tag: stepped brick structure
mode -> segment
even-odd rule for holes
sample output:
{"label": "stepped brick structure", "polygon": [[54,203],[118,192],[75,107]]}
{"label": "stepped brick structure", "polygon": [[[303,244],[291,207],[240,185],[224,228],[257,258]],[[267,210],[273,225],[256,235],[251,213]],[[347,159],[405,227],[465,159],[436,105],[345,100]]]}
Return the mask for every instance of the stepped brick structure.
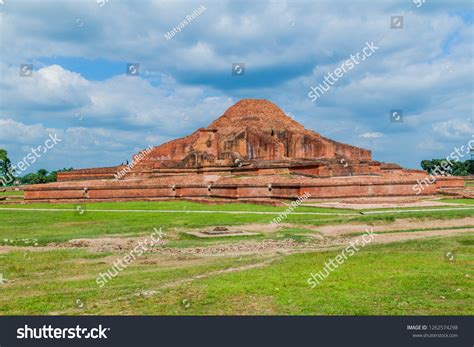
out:
{"label": "stepped brick structure", "polygon": [[199,129],[190,135],[141,152],[133,156],[131,164],[123,166],[75,170],[58,174],[58,182],[41,185],[33,185],[25,188],[25,200],[58,202],[71,201],[150,200],[185,198],[189,199],[265,201],[271,199],[295,199],[306,192],[314,199],[319,198],[367,197],[378,196],[416,196],[415,184],[421,186],[419,195],[434,195],[441,189],[463,187],[463,179],[451,177],[437,177],[435,184],[420,184],[427,176],[424,171],[403,169],[398,165],[373,161],[369,150],[334,141],[304,127],[284,114],[282,110],[269,101],[263,100],[244,99],[235,104],[206,128]]}

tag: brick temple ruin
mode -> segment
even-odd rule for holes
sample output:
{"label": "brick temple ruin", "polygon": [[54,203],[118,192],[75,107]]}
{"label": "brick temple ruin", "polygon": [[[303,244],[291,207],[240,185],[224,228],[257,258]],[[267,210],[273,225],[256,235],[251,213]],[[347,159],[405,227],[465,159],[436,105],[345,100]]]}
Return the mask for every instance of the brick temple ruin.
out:
{"label": "brick temple ruin", "polygon": [[[404,169],[396,164],[374,161],[369,150],[334,141],[304,127],[289,117],[277,105],[265,100],[244,99],[236,103],[206,128],[201,128],[190,135],[141,152],[134,156],[130,165],[75,170],[58,174],[58,181],[54,183],[29,186],[25,188],[25,201],[44,201],[53,202],[193,199],[212,201],[267,201],[277,199],[295,199],[307,192],[313,199],[363,197],[392,197],[415,196],[414,186],[427,177],[425,171]],[[424,185],[420,195],[434,195],[444,188],[464,187],[464,179],[455,177],[437,177],[435,184]]]}

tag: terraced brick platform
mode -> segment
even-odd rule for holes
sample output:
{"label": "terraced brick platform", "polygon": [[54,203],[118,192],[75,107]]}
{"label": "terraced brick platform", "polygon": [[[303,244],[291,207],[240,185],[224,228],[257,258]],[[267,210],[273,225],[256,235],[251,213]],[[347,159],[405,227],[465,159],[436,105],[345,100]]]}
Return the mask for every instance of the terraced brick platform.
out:
{"label": "terraced brick platform", "polygon": [[37,201],[61,202],[70,201],[107,201],[175,199],[242,200],[258,201],[280,199],[295,199],[307,192],[312,199],[385,196],[417,196],[416,184],[423,187],[418,195],[434,195],[446,188],[456,189],[464,187],[464,179],[454,177],[437,177],[433,184],[420,184],[427,176],[424,171],[404,169],[396,164],[373,161],[371,151],[332,140],[304,127],[286,115],[274,104],[266,100],[244,99],[235,104],[206,128],[199,129],[190,135],[135,154],[130,164],[111,167],[75,170],[58,174],[58,182],[49,184],[29,186],[25,188],[25,201]]}

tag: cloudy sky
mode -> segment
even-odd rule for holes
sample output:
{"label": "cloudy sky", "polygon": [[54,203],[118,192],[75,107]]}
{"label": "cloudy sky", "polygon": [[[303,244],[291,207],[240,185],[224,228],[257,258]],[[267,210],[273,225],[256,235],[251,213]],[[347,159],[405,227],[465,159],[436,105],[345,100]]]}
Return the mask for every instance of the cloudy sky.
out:
{"label": "cloudy sky", "polygon": [[[206,126],[240,98],[269,99],[305,126],[335,140],[371,149],[375,160],[399,163],[406,167],[418,168],[420,160],[446,156],[469,140],[474,133],[473,116],[473,1],[400,0],[396,1],[164,1],[88,0],[38,1],[0,0],[0,147],[7,150],[14,164],[54,133],[62,140],[28,170],[109,166],[119,164],[141,149],[189,134],[198,127]],[[311,87],[322,83],[325,76],[365,47],[366,42],[373,42],[378,48],[372,55],[339,78],[328,91],[314,102],[307,96]],[[201,13],[169,39],[164,36],[201,6]],[[232,74],[232,63],[245,63],[245,73],[236,76]],[[403,122],[391,122],[390,110],[403,110]],[[127,64],[139,64],[139,75],[127,75]],[[31,76],[21,76],[21,64],[32,64]],[[391,16],[403,16],[403,22],[394,22]]]}

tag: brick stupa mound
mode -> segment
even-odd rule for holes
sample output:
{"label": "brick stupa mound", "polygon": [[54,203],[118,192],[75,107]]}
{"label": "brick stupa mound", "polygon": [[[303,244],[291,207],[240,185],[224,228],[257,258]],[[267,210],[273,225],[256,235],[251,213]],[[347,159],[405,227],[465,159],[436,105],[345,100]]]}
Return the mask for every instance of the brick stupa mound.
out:
{"label": "brick stupa mound", "polygon": [[[276,105],[266,100],[244,99],[235,104],[206,128],[199,129],[190,135],[161,145],[134,155],[130,166],[123,166],[76,170],[58,174],[58,182],[49,184],[28,186],[25,190],[25,201],[60,201],[155,200],[185,198],[193,198],[211,200],[221,199],[226,201],[232,199],[259,201],[274,199],[294,199],[308,192],[312,198],[365,197],[378,196],[407,196],[416,194],[415,185],[427,176],[423,171],[406,170],[397,165],[373,161],[369,150],[334,141],[304,127],[289,117]],[[424,185],[420,195],[431,195],[446,187],[461,187],[463,179],[439,177],[435,184]]]}

